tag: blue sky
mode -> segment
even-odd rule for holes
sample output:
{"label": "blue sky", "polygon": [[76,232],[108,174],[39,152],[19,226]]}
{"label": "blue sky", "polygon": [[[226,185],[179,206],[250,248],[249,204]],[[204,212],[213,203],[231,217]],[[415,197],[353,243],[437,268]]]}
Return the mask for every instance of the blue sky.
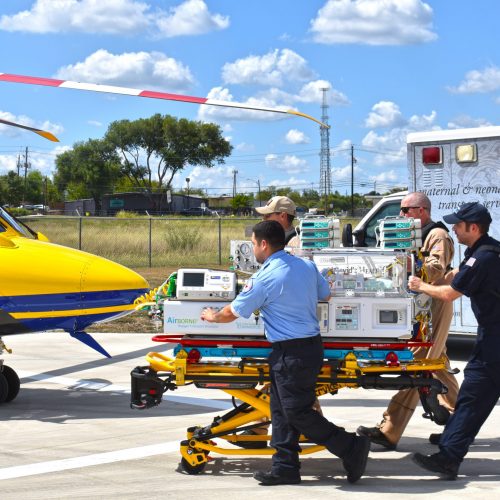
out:
{"label": "blue sky", "polygon": [[[500,66],[498,26],[500,7],[498,0],[455,1],[435,0],[94,0],[2,0],[0,7],[0,72],[163,91],[276,107],[286,106],[321,119],[321,88],[328,86],[332,187],[342,193],[350,192],[350,146],[355,145],[355,191],[383,190],[406,184],[406,136],[408,132],[500,124]],[[102,137],[112,120],[144,118],[156,113],[217,122],[235,149],[226,163],[210,170],[189,166],[174,180],[175,187],[183,187],[188,176],[192,188],[204,188],[211,194],[232,193],[233,170],[237,170],[237,191],[256,191],[258,179],[262,186],[289,186],[298,189],[319,187],[320,132],[317,123],[298,117],[71,90],[0,82],[0,118],[46,129],[56,134],[61,141],[57,146],[31,133],[0,125],[0,176],[16,167],[17,156],[29,148],[31,166],[50,176],[56,155],[79,141]]]}

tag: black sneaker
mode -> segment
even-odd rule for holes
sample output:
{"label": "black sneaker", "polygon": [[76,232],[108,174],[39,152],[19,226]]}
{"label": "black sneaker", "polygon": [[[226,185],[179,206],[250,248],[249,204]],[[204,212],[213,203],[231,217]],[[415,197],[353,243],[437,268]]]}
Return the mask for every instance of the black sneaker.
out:
{"label": "black sneaker", "polygon": [[355,437],[353,445],[348,453],[343,457],[343,466],[347,473],[347,482],[354,483],[359,480],[364,473],[366,467],[368,455],[370,450],[370,440],[366,437],[362,436],[360,437]]}
{"label": "black sneaker", "polygon": [[384,447],[389,450],[395,450],[397,445],[389,441],[386,436],[382,433],[378,427],[373,427],[371,428],[363,426],[359,426],[357,429],[357,434],[361,436],[367,437],[372,442],[380,445]]}
{"label": "black sneaker", "polygon": [[448,480],[455,480],[457,477],[459,466],[460,464],[449,459],[440,453],[438,453],[431,455],[424,455],[416,452],[412,457],[412,461],[424,469],[435,473],[443,479]]}
{"label": "black sneaker", "polygon": [[302,481],[300,476],[287,476],[276,474],[270,471],[270,472],[257,471],[253,475],[254,479],[255,479],[265,486],[283,485],[292,484],[298,484]]}
{"label": "black sneaker", "polygon": [[434,445],[439,445],[442,434],[443,433],[431,433],[429,437],[429,442]]}

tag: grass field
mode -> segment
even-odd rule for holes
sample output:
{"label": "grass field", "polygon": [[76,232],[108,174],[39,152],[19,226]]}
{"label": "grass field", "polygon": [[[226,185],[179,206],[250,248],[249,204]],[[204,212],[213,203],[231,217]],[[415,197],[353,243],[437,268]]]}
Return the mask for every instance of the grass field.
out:
{"label": "grass field", "polygon": [[[34,230],[41,232],[54,243],[76,248],[105,257],[132,268],[147,279],[152,288],[159,286],[171,273],[181,267],[206,267],[226,269],[230,267],[229,249],[231,240],[250,240],[246,232],[260,219],[250,218],[237,219],[229,217],[220,219],[172,218],[135,218],[131,219],[75,217],[31,217],[23,220]],[[139,312],[111,322],[100,324],[88,329],[89,332],[115,332],[158,333],[156,327],[145,312]],[[349,223],[356,224],[358,220],[344,219],[341,224]],[[219,240],[220,244],[220,265],[219,262]]]}
{"label": "grass field", "polygon": [[[206,218],[200,219],[188,217],[178,218],[135,218],[131,219],[78,217],[31,217],[23,220],[34,230],[43,233],[51,242],[76,248],[105,257],[129,267],[160,267],[165,266],[176,267],[225,265],[230,266],[229,251],[231,240],[247,240],[251,238],[245,233],[260,219],[250,218],[235,218],[227,217],[219,219]],[[354,225],[357,221],[350,219],[343,219],[342,224],[350,222]]]}

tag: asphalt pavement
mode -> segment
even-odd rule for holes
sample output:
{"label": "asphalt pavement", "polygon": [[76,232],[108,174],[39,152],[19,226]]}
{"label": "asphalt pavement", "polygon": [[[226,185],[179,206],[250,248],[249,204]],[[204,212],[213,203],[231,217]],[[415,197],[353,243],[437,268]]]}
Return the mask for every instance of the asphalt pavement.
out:
{"label": "asphalt pavement", "polygon": [[[4,363],[17,370],[22,382],[20,394],[13,402],[0,406],[0,422],[2,449],[0,456],[0,498],[4,500],[87,499],[121,498],[176,499],[215,497],[228,499],[267,498],[317,498],[323,494],[338,499],[423,498],[429,495],[441,499],[469,498],[496,499],[500,486],[500,410],[496,408],[478,436],[460,470],[457,481],[443,481],[419,469],[410,459],[413,452],[430,453],[437,449],[428,442],[429,433],[440,431],[440,427],[422,417],[418,408],[396,451],[386,451],[373,444],[365,476],[355,485],[347,483],[340,460],[326,452],[310,455],[302,459],[302,481],[301,485],[268,487],[261,486],[251,477],[254,470],[268,470],[270,458],[262,456],[232,456],[214,455],[202,474],[188,475],[180,466],[179,442],[185,438],[187,426],[208,424],[232,405],[230,398],[223,392],[186,386],[170,393],[159,407],[144,411],[130,410],[130,371],[136,366],[145,364],[144,355],[150,351],[165,351],[173,346],[152,342],[150,334],[93,334],[112,355],[113,359],[106,359],[64,333],[45,333],[3,338],[14,354],[3,353]],[[359,425],[374,425],[379,421],[392,391],[343,389],[335,396],[321,397],[322,410],[329,419],[351,431]],[[453,366],[463,369],[469,345],[450,349]]]}

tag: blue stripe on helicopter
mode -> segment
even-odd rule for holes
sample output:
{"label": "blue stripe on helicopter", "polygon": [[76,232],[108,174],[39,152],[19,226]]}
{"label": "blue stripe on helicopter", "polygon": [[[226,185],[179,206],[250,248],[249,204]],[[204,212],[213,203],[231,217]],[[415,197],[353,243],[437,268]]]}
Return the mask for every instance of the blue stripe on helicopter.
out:
{"label": "blue stripe on helicopter", "polygon": [[93,292],[74,293],[40,294],[16,296],[0,296],[0,309],[10,313],[59,311],[81,309],[89,309],[103,307],[111,307],[132,304],[135,299],[149,290],[147,289],[130,289],[126,290],[109,290]]}
{"label": "blue stripe on helicopter", "polygon": [[107,312],[109,313],[92,314],[77,316],[72,315],[67,317],[53,317],[26,319],[19,320],[20,323],[31,332],[37,332],[58,329],[64,330],[69,332],[82,331],[89,326],[97,322],[102,321],[124,314],[123,312]]}

